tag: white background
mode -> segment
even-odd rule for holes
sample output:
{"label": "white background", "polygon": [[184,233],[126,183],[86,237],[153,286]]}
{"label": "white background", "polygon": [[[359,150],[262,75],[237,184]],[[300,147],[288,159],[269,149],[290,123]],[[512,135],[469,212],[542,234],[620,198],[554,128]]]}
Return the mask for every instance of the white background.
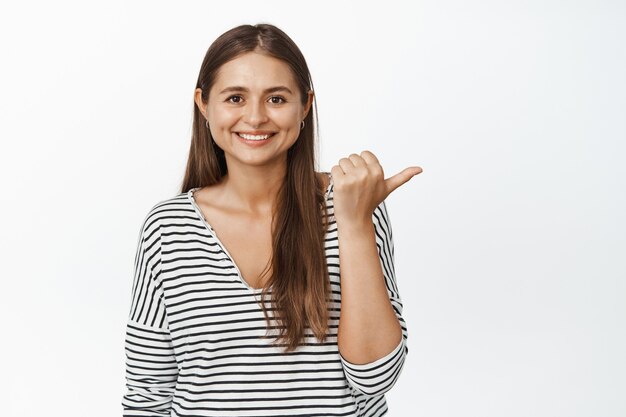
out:
{"label": "white background", "polygon": [[99,2],[25,2],[0,8],[0,144],[1,211],[0,222],[2,349],[2,416],[120,416],[124,382],[124,331],[130,300],[133,260],[141,221],[153,204],[179,192],[190,141],[193,89],[205,51],[218,35],[239,24],[269,22],[286,31],[303,51],[312,72],[321,126],[321,169],[327,170],[342,157],[367,149],[378,155],[388,177],[413,164],[425,170],[387,198],[394,233],[397,277],[409,331],[409,355],[400,379],[387,396],[390,416],[611,416],[626,416],[626,65],[626,4],[619,1],[506,1],[320,2],[264,1],[210,2],[113,1]]}

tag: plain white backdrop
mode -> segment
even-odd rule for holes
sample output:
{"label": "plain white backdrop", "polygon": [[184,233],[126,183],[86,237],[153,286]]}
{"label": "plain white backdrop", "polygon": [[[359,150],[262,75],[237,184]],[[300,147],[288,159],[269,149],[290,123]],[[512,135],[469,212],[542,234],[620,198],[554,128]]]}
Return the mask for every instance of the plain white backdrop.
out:
{"label": "plain white backdrop", "polygon": [[0,7],[0,146],[1,208],[0,225],[2,350],[2,416],[38,416],[105,417],[120,415],[124,383],[124,330],[130,302],[133,260],[141,221],[152,205],[179,192],[190,141],[193,90],[205,51],[218,35],[239,24],[271,22],[287,32],[303,51],[312,72],[319,114],[321,145],[320,169],[327,170],[344,156],[367,149],[377,155],[388,177],[413,164],[425,170],[386,199],[394,234],[397,278],[409,332],[409,354],[401,377],[387,396],[390,416],[457,417],[626,416],[626,76],[626,3],[619,1],[480,1],[442,0],[301,3],[289,1],[187,2],[110,1],[92,2],[28,2]]}

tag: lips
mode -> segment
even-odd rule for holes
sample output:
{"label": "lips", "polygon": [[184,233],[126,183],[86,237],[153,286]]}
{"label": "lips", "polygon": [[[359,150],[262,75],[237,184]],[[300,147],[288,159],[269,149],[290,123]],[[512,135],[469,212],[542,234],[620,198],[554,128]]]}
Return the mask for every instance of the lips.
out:
{"label": "lips", "polygon": [[[236,132],[236,134],[240,137],[244,139],[251,140],[264,140],[261,138],[266,137],[265,139],[268,139],[274,135],[275,135],[275,132],[261,133],[255,133],[255,134],[244,132]],[[241,135],[245,135],[249,137],[247,138]]]}
{"label": "lips", "polygon": [[[239,133],[235,132],[234,133],[237,137],[239,141],[249,146],[257,147],[258,146],[262,146],[270,142],[273,137],[277,133],[273,133],[269,135],[270,136],[265,135],[261,135],[261,138],[257,139],[252,139],[246,138],[242,136]],[[265,136],[267,136],[268,137],[262,138]]]}

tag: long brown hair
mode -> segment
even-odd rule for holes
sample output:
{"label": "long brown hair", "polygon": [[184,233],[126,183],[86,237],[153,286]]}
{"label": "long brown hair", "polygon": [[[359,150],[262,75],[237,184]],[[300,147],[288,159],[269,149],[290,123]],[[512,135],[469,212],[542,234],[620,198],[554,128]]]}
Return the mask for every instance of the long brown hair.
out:
{"label": "long brown hair", "polygon": [[[271,274],[262,290],[261,305],[269,330],[272,326],[267,311],[266,298],[271,290],[271,305],[277,324],[278,334],[276,342],[285,342],[287,352],[295,349],[304,337],[306,327],[310,328],[316,338],[321,342],[325,341],[329,316],[327,304],[330,297],[330,285],[324,249],[324,238],[328,225],[323,183],[316,177],[317,156],[317,109],[314,98],[314,110],[309,111],[305,119],[305,124],[295,143],[287,152],[287,165],[286,176],[277,196],[276,210],[272,222],[272,243]],[[209,92],[222,65],[246,52],[256,51],[280,59],[288,64],[299,87],[302,105],[306,106],[308,89],[313,90],[312,79],[304,56],[289,36],[276,26],[268,24],[238,26],[220,35],[210,46],[202,63],[196,87],[202,89],[202,102],[208,102]],[[217,146],[205,124],[205,120],[198,107],[194,105],[191,145],[181,192],[186,192],[192,188],[217,184],[228,171],[223,151]],[[267,266],[262,275],[267,275]]]}

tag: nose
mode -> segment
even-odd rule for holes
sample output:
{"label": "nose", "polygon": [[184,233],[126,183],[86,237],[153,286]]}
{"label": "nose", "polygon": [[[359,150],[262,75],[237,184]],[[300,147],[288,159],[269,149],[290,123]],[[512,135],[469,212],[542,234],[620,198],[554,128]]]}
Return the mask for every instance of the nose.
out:
{"label": "nose", "polygon": [[264,104],[256,101],[251,100],[249,105],[246,106],[244,114],[244,121],[250,125],[254,127],[258,126],[266,122],[268,118]]}

